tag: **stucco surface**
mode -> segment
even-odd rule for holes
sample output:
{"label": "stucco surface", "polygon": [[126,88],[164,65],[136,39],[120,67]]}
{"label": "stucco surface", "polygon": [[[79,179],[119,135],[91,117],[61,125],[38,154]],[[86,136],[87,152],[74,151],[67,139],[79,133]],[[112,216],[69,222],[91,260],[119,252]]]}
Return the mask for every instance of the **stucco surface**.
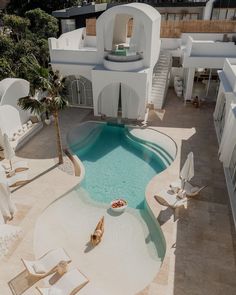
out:
{"label": "stucco surface", "polygon": [[[201,109],[197,109],[190,105],[184,106],[182,102],[174,95],[173,91],[169,91],[165,108],[162,112],[152,111],[149,115],[149,125],[173,138],[178,145],[178,155],[170,168],[154,178],[146,189],[146,195],[147,201],[154,215],[159,221],[167,242],[167,252],[161,270],[153,281],[144,290],[140,290],[139,295],[178,295],[227,294],[232,295],[236,293],[235,278],[236,274],[235,257],[235,231],[232,225],[227,192],[222,166],[218,159],[218,147],[212,117],[215,104],[204,104]],[[53,135],[54,134],[53,125],[45,128],[23,148],[17,155],[28,160],[33,181],[12,193],[18,209],[18,215],[11,223],[20,225],[24,230],[24,237],[15,246],[9,255],[1,262],[0,275],[0,286],[1,294],[7,295],[12,294],[7,283],[18,276],[24,269],[20,260],[21,256],[29,259],[34,258],[33,247],[33,238],[35,222],[49,204],[72,188],[77,184],[76,178],[67,174],[55,167],[55,159]],[[156,192],[178,177],[179,170],[191,150],[195,156],[195,176],[192,183],[199,185],[209,185],[196,199],[189,200],[186,208],[180,208],[174,211],[157,203],[153,197]],[[68,130],[82,121],[95,119],[87,110],[69,109],[62,114],[61,119],[62,131],[64,140]],[[33,285],[25,294],[37,294]]]}

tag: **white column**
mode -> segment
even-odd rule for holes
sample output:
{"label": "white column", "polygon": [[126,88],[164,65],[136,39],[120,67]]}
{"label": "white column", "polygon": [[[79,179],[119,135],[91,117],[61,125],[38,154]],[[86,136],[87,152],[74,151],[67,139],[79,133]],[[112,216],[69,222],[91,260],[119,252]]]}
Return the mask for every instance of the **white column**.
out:
{"label": "white column", "polygon": [[215,1],[216,0],[211,0],[207,2],[205,8],[204,7],[203,18],[205,20],[210,20],[211,18],[213,6],[213,4]]}
{"label": "white column", "polygon": [[187,100],[191,100],[192,96],[193,84],[194,82],[195,68],[188,68],[188,71],[185,84],[184,97],[185,102]]}
{"label": "white column", "polygon": [[206,96],[207,98],[209,91],[210,85],[212,74],[212,69],[210,69],[208,83],[207,82]]}

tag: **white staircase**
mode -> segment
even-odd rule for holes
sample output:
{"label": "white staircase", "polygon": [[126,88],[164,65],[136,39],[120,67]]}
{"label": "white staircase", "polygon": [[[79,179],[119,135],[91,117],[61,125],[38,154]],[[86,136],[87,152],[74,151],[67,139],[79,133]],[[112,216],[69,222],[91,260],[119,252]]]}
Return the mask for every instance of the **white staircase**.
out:
{"label": "white staircase", "polygon": [[154,67],[153,71],[152,90],[150,101],[150,104],[154,106],[155,109],[160,109],[163,107],[168,87],[169,83],[169,74],[171,67],[172,58],[170,53],[161,51],[160,54],[159,59],[155,66]]}

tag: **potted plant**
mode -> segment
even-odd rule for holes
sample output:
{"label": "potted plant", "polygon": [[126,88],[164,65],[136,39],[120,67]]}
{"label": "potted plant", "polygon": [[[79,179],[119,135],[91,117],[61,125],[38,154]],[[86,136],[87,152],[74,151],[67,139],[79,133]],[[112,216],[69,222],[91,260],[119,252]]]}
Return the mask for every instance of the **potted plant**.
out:
{"label": "potted plant", "polygon": [[45,114],[45,120],[44,121],[46,125],[50,125],[51,121],[51,119],[50,119],[48,111],[46,111]]}

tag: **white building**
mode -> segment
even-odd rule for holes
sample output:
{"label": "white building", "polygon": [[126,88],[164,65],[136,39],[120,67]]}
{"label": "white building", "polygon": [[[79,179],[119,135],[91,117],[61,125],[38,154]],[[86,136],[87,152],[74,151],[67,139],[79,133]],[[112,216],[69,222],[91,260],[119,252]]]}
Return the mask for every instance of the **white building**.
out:
{"label": "white building", "polygon": [[[161,41],[160,38],[160,26],[161,16],[154,8],[148,5],[139,3],[131,3],[133,4],[122,5],[111,8],[102,14],[97,21],[96,32],[96,36],[87,36],[85,28],[80,29],[61,35],[59,39],[50,38],[49,43],[51,63],[54,70],[59,70],[62,75],[69,77],[69,100],[72,105],[89,106],[93,106],[95,115],[105,115],[109,117],[117,117],[120,111],[122,118],[136,119],[144,119],[147,105],[151,96],[153,69],[159,57]],[[127,38],[128,24],[131,19],[133,21],[132,36]]]}
{"label": "white building", "polygon": [[223,70],[219,72],[220,80],[221,81],[216,104],[214,115],[215,126],[219,143],[219,153],[220,159],[223,163],[227,185],[235,224],[236,224],[236,59],[226,59],[224,65]]}
{"label": "white building", "polygon": [[[210,89],[214,89],[214,96],[216,96],[219,80],[217,71],[223,68],[225,58],[236,58],[235,33],[207,33],[207,28],[205,33],[182,33],[177,37],[160,39],[160,15],[155,8],[145,4],[136,3],[112,7],[105,12],[97,19],[95,36],[87,34],[86,28],[78,29],[61,35],[58,39],[50,38],[49,43],[51,63],[54,70],[58,69],[63,75],[68,77],[68,95],[71,105],[93,107],[95,115],[105,115],[109,117],[116,117],[120,114],[123,118],[138,119],[144,119],[147,106],[151,106],[162,109],[169,83],[173,83],[174,77],[178,75],[183,82],[179,93],[183,96],[185,101],[191,100],[194,95],[194,81],[200,81],[204,87],[202,98],[207,98]],[[211,13],[214,1],[209,1],[204,9],[205,16]],[[131,19],[133,23],[131,35],[127,35]],[[173,61],[178,60],[178,67]]]}
{"label": "white building", "polygon": [[8,78],[0,81],[0,145],[2,146],[3,142],[2,135],[7,134],[10,140],[13,147],[17,150],[27,141],[39,130],[42,128],[42,123],[40,122],[34,124],[30,121],[31,113],[23,110],[18,106],[18,99],[29,95],[30,86],[29,82],[23,79]]}

